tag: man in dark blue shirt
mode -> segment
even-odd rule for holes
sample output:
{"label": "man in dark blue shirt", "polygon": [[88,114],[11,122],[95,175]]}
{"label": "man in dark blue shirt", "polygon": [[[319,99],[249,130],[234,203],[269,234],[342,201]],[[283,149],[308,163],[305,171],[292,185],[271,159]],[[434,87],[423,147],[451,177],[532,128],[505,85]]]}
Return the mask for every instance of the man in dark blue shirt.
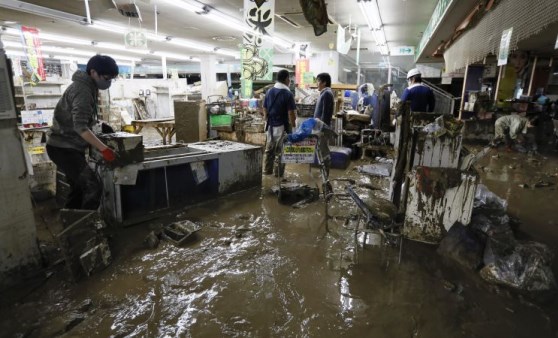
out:
{"label": "man in dark blue shirt", "polygon": [[414,112],[433,112],[435,105],[435,99],[433,91],[422,83],[421,72],[415,68],[409,71],[407,75],[408,87],[404,91],[401,98],[401,102],[411,101],[410,106],[410,110]]}
{"label": "man in dark blue shirt", "polygon": [[266,146],[264,156],[264,174],[269,175],[273,173],[273,167],[276,155],[276,147],[279,140],[284,132],[290,133],[295,124],[296,117],[295,113],[296,107],[294,97],[289,88],[290,83],[289,72],[286,70],[282,70],[277,73],[277,81],[273,88],[267,91],[264,102],[264,118],[266,121]]}
{"label": "man in dark blue shirt", "polygon": [[319,92],[320,90],[320,95],[315,107],[314,118],[318,118],[327,125],[331,127],[331,121],[334,109],[334,97],[333,93],[331,89],[331,76],[327,73],[321,73],[316,76],[318,87]]}

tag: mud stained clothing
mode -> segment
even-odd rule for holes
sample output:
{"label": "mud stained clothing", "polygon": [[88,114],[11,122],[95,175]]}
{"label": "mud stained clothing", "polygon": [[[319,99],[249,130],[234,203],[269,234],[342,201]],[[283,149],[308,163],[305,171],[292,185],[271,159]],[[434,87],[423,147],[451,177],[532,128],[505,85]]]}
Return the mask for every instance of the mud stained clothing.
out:
{"label": "mud stained clothing", "polygon": [[70,192],[64,207],[68,209],[79,209],[96,210],[99,204],[101,192],[101,188],[93,171],[87,164],[85,157],[85,153],[74,149],[54,147],[48,144],[46,148],[48,156],[56,165],[58,170],[64,173],[70,187]]}
{"label": "mud stained clothing", "polygon": [[330,87],[325,87],[321,92],[315,107],[314,118],[318,118],[327,125],[331,127],[331,123],[334,107],[334,96]]}
{"label": "mud stained clothing", "polygon": [[89,129],[97,122],[97,97],[98,89],[94,80],[86,72],[78,71],[72,75],[72,82],[65,91],[55,107],[53,120],[53,124],[48,134],[47,147],[47,153],[49,157],[56,165],[58,170],[64,173],[70,186],[70,193],[64,208],[73,209],[86,209],[93,210],[97,208],[100,200],[101,187],[94,173],[86,163],[85,152],[89,145],[80,135]]}
{"label": "mud stained clothing", "polygon": [[527,133],[527,129],[528,119],[517,115],[506,115],[508,116],[503,116],[497,119],[495,123],[495,139],[503,139],[508,135],[511,140],[516,140],[519,135]]}
{"label": "mud stained clothing", "polygon": [[266,137],[266,144],[263,161],[264,163],[263,174],[272,174],[274,165],[277,155],[278,143],[284,132],[291,133],[291,127],[289,121],[289,111],[296,111],[296,106],[294,96],[286,85],[278,82],[266,94],[264,102],[264,107],[267,112]]}
{"label": "mud stained clothing", "polygon": [[410,110],[414,112],[433,112],[435,107],[435,99],[433,91],[428,87],[420,83],[415,83],[404,90],[404,91],[401,97],[401,102],[411,101]]}

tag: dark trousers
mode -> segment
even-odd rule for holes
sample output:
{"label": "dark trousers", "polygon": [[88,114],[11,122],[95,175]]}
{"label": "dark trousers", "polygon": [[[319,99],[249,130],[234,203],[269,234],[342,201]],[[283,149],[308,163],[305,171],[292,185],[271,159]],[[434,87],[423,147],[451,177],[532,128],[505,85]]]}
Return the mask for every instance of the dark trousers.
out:
{"label": "dark trousers", "polygon": [[56,147],[47,144],[46,148],[48,156],[56,165],[59,170],[64,173],[70,187],[70,192],[64,208],[71,209],[81,209],[94,210],[98,208],[100,200],[101,190],[100,184],[97,179],[94,172],[87,164],[85,157],[85,153],[72,149]]}

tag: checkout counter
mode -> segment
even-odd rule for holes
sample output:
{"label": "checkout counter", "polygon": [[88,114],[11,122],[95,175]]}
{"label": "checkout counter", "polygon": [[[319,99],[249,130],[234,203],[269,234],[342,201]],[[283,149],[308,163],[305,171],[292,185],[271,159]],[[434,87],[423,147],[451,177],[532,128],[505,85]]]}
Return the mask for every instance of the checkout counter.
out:
{"label": "checkout counter", "polygon": [[[119,225],[129,225],[155,218],[162,212],[180,208],[253,187],[261,186],[262,151],[260,147],[228,141],[211,141],[144,148],[141,135],[122,133],[102,135],[102,140],[117,150],[120,156],[120,162],[115,166],[99,164],[98,170],[104,191],[101,202],[102,215],[107,223]],[[99,156],[92,153],[92,158]]]}

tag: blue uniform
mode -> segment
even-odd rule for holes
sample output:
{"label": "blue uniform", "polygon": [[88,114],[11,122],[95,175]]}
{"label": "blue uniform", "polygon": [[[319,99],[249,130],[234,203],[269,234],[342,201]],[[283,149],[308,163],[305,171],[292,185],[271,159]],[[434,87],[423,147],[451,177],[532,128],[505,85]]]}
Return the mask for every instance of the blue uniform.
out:
{"label": "blue uniform", "polygon": [[435,99],[433,91],[428,87],[424,85],[420,84],[414,84],[404,90],[401,99],[402,102],[411,101],[410,110],[416,112],[433,112],[435,107]]}
{"label": "blue uniform", "polygon": [[289,125],[288,112],[296,110],[296,106],[293,94],[288,89],[273,87],[266,93],[264,105],[268,113],[267,127],[271,126],[272,127],[285,126],[285,130],[289,131]]}

